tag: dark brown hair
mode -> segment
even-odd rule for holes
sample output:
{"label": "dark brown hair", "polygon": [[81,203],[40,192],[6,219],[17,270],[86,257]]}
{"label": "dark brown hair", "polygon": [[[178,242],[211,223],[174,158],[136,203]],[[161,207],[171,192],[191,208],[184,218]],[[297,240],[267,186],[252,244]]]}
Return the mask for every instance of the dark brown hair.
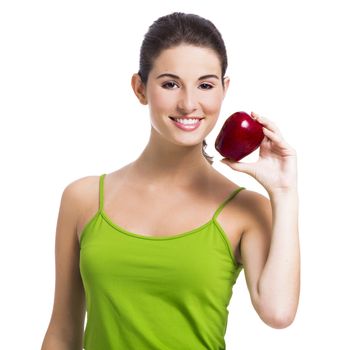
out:
{"label": "dark brown hair", "polygon": [[[219,31],[211,21],[194,14],[187,14],[180,12],[174,12],[174,13],[160,17],[150,26],[148,31],[145,35],[140,49],[139,74],[142,82],[146,85],[149,73],[152,68],[154,61],[161,53],[165,49],[177,46],[183,43],[201,47],[209,48],[215,51],[220,59],[221,67],[221,75],[222,85],[224,85],[224,77],[227,67],[227,56],[225,44]],[[213,157],[209,156],[205,151],[207,144],[204,138],[202,146],[202,152],[207,161],[211,164],[213,163]]]}

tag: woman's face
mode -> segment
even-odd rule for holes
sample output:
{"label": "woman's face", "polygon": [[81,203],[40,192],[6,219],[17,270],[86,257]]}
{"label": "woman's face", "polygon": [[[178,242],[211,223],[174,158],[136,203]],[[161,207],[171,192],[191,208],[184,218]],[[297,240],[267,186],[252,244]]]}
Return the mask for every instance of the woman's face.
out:
{"label": "woman's face", "polygon": [[[155,60],[149,75],[145,92],[146,101],[149,106],[152,127],[168,140],[181,145],[193,145],[201,143],[214,127],[218,119],[223,99],[229,84],[229,79],[225,78],[223,87],[221,79],[221,66],[217,53],[210,49],[183,44],[172,48],[164,50]],[[185,124],[185,131],[170,118],[195,117],[203,118],[199,123],[198,127],[194,129],[194,125]]]}

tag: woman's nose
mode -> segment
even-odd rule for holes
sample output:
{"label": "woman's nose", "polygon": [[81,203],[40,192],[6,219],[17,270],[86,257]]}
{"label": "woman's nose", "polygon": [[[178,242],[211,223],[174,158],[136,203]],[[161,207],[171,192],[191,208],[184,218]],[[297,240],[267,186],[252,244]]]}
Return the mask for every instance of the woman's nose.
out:
{"label": "woman's nose", "polygon": [[178,110],[182,112],[180,113],[187,114],[191,113],[198,108],[198,103],[196,95],[192,90],[188,89],[182,91],[178,102]]}

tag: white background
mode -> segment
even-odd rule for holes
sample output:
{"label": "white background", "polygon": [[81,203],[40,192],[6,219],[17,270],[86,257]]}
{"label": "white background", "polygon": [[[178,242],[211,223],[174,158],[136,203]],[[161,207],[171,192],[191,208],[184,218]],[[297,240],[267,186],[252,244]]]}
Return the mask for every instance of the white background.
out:
{"label": "white background", "polygon": [[[349,42],[350,22],[346,1],[229,1],[223,2],[187,1],[128,1],[122,5],[116,1],[12,1],[0,2],[0,58],[1,246],[0,262],[1,276],[0,321],[2,325],[1,345],[7,349],[40,349],[51,315],[55,281],[54,248],[56,221],[62,192],[67,184],[81,177],[111,172],[132,161],[140,154],[148,141],[150,126],[147,106],[140,105],[132,91],[130,83],[131,75],[138,70],[139,49],[144,35],[155,19],[174,11],[193,12],[209,19],[220,29],[227,46],[231,83],[218,123],[207,139],[207,153],[215,157],[214,167],[238,184],[265,194],[264,188],[248,175],[236,172],[218,161],[221,157],[214,148],[214,140],[226,118],[236,110],[254,111],[274,121],[286,139],[298,153],[299,213],[299,229],[302,258],[301,292],[299,308],[294,324],[284,329],[273,329],[263,323],[251,305],[243,271],[234,287],[226,337],[227,349],[249,350],[254,349],[349,349],[350,304],[349,263],[349,171],[347,167],[349,146]],[[254,152],[244,160],[256,161],[258,154]]]}

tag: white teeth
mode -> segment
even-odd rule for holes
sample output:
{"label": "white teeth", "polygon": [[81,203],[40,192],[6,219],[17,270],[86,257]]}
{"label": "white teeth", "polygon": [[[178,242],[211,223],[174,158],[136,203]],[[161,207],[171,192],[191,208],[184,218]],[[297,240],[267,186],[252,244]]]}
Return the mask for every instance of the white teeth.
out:
{"label": "white teeth", "polygon": [[186,125],[189,124],[195,124],[199,122],[199,119],[180,119],[174,118],[176,121]]}

